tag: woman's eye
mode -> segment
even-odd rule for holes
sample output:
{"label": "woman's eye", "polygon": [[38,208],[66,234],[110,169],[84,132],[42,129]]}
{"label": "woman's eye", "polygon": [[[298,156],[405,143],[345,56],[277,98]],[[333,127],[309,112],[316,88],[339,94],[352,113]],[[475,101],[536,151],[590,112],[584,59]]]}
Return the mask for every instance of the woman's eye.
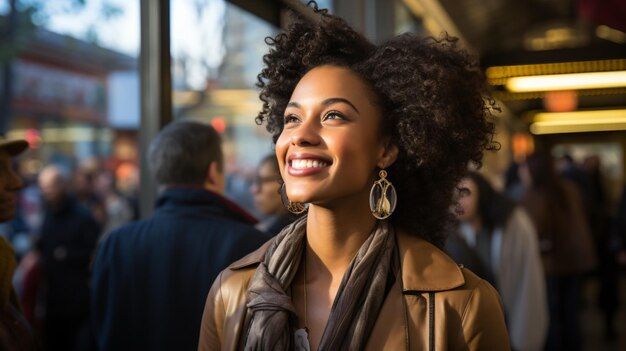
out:
{"label": "woman's eye", "polygon": [[298,117],[292,114],[291,114],[284,117],[284,124],[294,123],[298,121],[299,120]]}
{"label": "woman's eye", "polygon": [[334,111],[330,111],[324,116],[323,120],[344,120],[345,118],[341,113]]}

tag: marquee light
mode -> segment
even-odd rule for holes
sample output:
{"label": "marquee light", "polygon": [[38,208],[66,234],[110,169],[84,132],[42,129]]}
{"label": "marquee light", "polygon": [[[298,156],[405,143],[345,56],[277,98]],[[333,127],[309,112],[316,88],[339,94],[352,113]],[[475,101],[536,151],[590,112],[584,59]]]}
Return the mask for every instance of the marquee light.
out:
{"label": "marquee light", "polygon": [[544,112],[535,114],[533,118],[533,122],[530,126],[530,132],[537,135],[544,134],[575,133],[626,130],[626,109],[615,109],[613,110],[594,110],[567,112],[552,113]]}
{"label": "marquee light", "polygon": [[512,92],[529,92],[546,91],[596,89],[626,87],[626,71],[609,71],[607,72],[596,72],[584,73],[562,74],[514,77],[507,79],[505,85],[506,89]]}

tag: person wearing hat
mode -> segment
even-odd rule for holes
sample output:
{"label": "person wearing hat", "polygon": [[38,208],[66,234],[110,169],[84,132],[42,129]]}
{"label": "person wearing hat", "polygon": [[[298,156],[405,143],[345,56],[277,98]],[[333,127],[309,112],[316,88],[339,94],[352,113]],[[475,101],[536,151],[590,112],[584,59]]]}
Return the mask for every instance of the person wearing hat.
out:
{"label": "person wearing hat", "polygon": [[[12,278],[16,266],[15,255],[12,248],[2,235],[0,235],[0,350],[34,350],[38,349],[30,327],[22,315],[20,305],[12,285]],[[21,180],[12,167],[12,158],[20,154],[28,148],[28,143],[24,140],[9,140],[0,135],[0,223],[8,221],[15,218],[17,194],[23,184]]]}

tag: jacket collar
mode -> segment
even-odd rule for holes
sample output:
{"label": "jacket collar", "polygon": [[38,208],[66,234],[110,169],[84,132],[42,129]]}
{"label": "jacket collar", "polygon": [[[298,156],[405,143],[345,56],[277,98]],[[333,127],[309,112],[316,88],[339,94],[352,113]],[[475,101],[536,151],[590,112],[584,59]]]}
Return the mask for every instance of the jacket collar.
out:
{"label": "jacket collar", "polygon": [[[402,287],[402,292],[444,291],[459,287],[465,283],[461,269],[452,259],[432,244],[414,235],[408,234],[402,231],[396,231],[397,242],[401,265]],[[235,270],[259,264],[265,259],[265,254],[274,240],[270,240],[261,247],[243,258],[231,264],[230,269]]]}
{"label": "jacket collar", "polygon": [[204,214],[212,213],[223,217],[227,217],[253,225],[259,221],[234,202],[219,194],[200,187],[178,185],[168,187],[160,193],[156,201],[156,205],[157,211],[179,211],[185,208],[188,209],[196,208]]}
{"label": "jacket collar", "polygon": [[453,260],[439,249],[425,240],[399,230],[396,235],[401,265],[402,281],[403,292],[417,291],[443,291],[452,289],[460,286],[465,283],[461,269]]}

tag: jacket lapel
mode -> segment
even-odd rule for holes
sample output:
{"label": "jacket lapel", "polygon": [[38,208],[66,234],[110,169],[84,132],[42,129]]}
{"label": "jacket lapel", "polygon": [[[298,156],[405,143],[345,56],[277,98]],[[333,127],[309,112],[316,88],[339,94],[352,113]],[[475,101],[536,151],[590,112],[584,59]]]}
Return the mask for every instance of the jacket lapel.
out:
{"label": "jacket lapel", "polygon": [[457,264],[443,252],[431,244],[416,236],[397,231],[396,236],[401,265],[399,278],[390,290],[384,302],[367,344],[366,350],[404,350],[419,349],[421,345],[428,345],[428,315],[426,292],[432,292],[448,290],[461,286],[465,281],[461,270]]}

